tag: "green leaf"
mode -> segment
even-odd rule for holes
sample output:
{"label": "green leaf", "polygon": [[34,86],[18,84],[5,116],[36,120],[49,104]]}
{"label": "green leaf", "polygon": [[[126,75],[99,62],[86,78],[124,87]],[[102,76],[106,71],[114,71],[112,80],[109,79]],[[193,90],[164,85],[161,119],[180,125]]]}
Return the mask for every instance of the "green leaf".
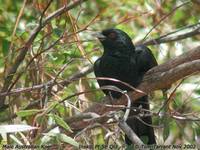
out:
{"label": "green leaf", "polygon": [[164,129],[163,133],[163,137],[164,141],[168,138],[170,131],[169,123],[169,119],[164,117],[163,120]]}
{"label": "green leaf", "polygon": [[36,114],[42,111],[43,110],[34,109],[30,109],[32,110],[22,110],[16,113],[18,115],[16,116],[22,117],[31,116]]}
{"label": "green leaf", "polygon": [[[23,142],[19,141],[21,140],[18,136],[17,138],[17,134],[16,136],[13,134],[11,134],[10,137],[13,141],[14,142],[19,145],[23,145]],[[19,139],[18,140],[18,138],[19,138]]]}
{"label": "green leaf", "polygon": [[98,2],[98,7],[99,5],[101,9],[104,8],[104,10],[107,6],[108,8],[108,3],[104,2],[106,1],[100,0],[96,0],[97,4]]}
{"label": "green leaf", "polygon": [[57,136],[59,140],[63,142],[68,143],[78,148],[79,147],[79,143],[75,141],[75,140],[68,136],[64,134],[58,134],[58,136]]}
{"label": "green leaf", "polygon": [[141,136],[141,140],[142,140],[144,144],[147,144],[149,140],[148,136]]}
{"label": "green leaf", "polygon": [[0,26],[0,34],[5,33],[3,34],[8,35],[9,33],[8,29],[6,27],[2,26]]}
{"label": "green leaf", "polygon": [[51,131],[48,133],[44,133],[45,136],[48,136],[52,138],[55,138],[60,141],[63,142],[70,144],[76,147],[79,147],[79,143],[77,142],[72,138],[66,135],[65,134],[52,132]]}
{"label": "green leaf", "polygon": [[18,37],[25,38],[23,39],[28,38],[29,35],[28,32],[23,30],[17,29],[16,32],[16,36]]}
{"label": "green leaf", "polygon": [[68,131],[73,132],[67,124],[62,118],[57,115],[53,114],[49,114],[49,116],[53,118],[58,125],[62,127]]}
{"label": "green leaf", "polygon": [[8,53],[9,49],[10,41],[9,41],[5,39],[3,39],[2,42],[2,50],[4,57],[6,57]]}
{"label": "green leaf", "polygon": [[54,30],[53,28],[53,33],[58,37],[60,37],[62,34],[62,30],[58,29],[60,28],[55,28]]}
{"label": "green leaf", "polygon": [[59,103],[57,101],[52,103],[50,104],[52,105],[48,106],[48,107],[46,111],[46,113],[48,113],[52,111]]}

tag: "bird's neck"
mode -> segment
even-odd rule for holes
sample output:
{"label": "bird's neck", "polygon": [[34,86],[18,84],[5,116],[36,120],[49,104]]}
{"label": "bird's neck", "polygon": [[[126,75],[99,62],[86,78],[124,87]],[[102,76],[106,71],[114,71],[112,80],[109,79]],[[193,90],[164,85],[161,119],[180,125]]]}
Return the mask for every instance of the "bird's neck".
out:
{"label": "bird's neck", "polygon": [[135,54],[135,47],[134,46],[132,47],[120,47],[110,48],[104,47],[104,51],[103,55],[115,56],[120,57],[129,57]]}
{"label": "bird's neck", "polygon": [[129,58],[129,57],[134,55],[135,54],[135,50],[134,49],[130,49],[130,50],[126,48],[118,48],[112,49],[112,50],[108,48],[104,48],[104,52],[103,55],[106,56],[104,55],[108,56],[117,57],[123,58],[121,57],[125,58]]}

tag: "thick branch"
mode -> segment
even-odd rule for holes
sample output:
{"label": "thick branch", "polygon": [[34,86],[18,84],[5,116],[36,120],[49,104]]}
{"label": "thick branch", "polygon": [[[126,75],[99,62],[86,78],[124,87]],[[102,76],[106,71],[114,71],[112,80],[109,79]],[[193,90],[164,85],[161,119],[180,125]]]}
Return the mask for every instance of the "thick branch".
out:
{"label": "thick branch", "polygon": [[[192,50],[187,53],[173,59],[162,65],[155,67],[148,72],[145,76],[143,82],[139,85],[138,89],[143,91],[148,94],[149,93],[156,90],[167,88],[172,84],[177,81],[187,76],[200,71],[200,46]],[[95,104],[86,110],[85,112],[93,112],[101,115],[109,111],[118,110],[119,108],[106,106],[106,104],[121,105],[126,105],[127,101],[125,97],[123,96],[119,99],[115,101],[110,102],[109,97],[105,97],[102,102],[103,103]],[[81,122],[77,122],[70,124],[72,128],[77,129],[86,127],[86,126],[91,123],[89,122],[79,121]],[[133,91],[134,92],[129,92],[129,96],[133,99],[131,100],[136,100],[140,97],[144,95],[144,93],[141,93]]]}
{"label": "thick branch", "polygon": [[[12,91],[8,92],[2,92],[0,93],[0,97],[3,96],[12,95],[21,93],[25,92],[29,92],[35,90],[41,89],[47,86],[48,87],[58,85],[68,86],[67,85],[72,82],[71,81],[82,77],[93,71],[92,67],[86,67],[84,68],[68,78],[68,79],[58,82],[53,82],[53,80],[46,83],[40,84],[41,85],[36,85],[32,87],[27,87],[23,88],[13,89]],[[199,46],[195,48],[165,63],[153,68],[146,73],[147,75],[150,74],[158,72],[163,72],[173,68],[181,64],[192,61],[192,60],[196,60],[200,59],[200,46]]]}
{"label": "thick branch", "polygon": [[179,65],[184,63],[189,62],[200,59],[200,46],[196,46],[198,47],[192,49],[185,53],[177,57],[176,57],[165,63],[153,68],[146,73],[149,74],[157,72],[163,72],[173,68]]}

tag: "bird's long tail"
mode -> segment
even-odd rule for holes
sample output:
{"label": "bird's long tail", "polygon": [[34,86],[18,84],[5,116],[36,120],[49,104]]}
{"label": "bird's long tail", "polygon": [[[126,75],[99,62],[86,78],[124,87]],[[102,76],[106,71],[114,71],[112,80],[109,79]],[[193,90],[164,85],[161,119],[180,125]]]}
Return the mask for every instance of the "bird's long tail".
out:
{"label": "bird's long tail", "polygon": [[[152,120],[151,116],[139,117],[139,115],[136,115],[140,112],[134,110],[134,109],[131,109],[127,123],[131,128],[144,143],[149,145],[152,144],[156,144],[155,138],[154,131],[153,127],[151,126],[152,124]],[[131,104],[131,107],[133,108],[137,108],[142,106],[142,110],[143,109],[149,110],[148,98],[149,97],[145,96],[136,101],[136,102]],[[125,138],[126,144],[131,145],[132,143],[128,138],[126,135]]]}

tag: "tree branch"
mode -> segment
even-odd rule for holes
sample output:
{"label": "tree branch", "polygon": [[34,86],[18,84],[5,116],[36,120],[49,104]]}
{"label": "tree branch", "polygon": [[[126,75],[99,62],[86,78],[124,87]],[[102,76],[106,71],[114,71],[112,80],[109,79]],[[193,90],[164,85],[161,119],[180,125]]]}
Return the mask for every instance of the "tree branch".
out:
{"label": "tree branch", "polygon": [[141,146],[145,144],[141,141],[141,140],[136,134],[128,125],[124,120],[120,120],[119,122],[119,126],[124,132],[126,134],[133,144],[137,144],[137,146]]}
{"label": "tree branch", "polygon": [[[21,48],[20,52],[16,58],[11,68],[10,67],[5,78],[3,88],[2,87],[1,92],[9,92],[8,89],[17,70],[20,64],[21,64],[25,57],[30,47],[40,31],[54,18],[59,16],[65,12],[73,8],[86,1],[88,0],[79,0],[75,2],[71,4],[70,3],[67,7],[66,5],[56,11],[45,18],[43,22],[40,19],[40,23],[34,28],[32,33],[31,34],[29,38],[22,48]],[[0,99],[0,108],[2,108],[4,106],[5,96],[2,96]],[[46,7],[45,11],[47,9]]]}
{"label": "tree branch", "polygon": [[171,15],[178,9],[182,7],[182,6],[186,6],[185,5],[190,3],[190,1],[186,1],[188,2],[185,2],[178,6],[174,8],[167,14],[162,17],[149,31],[145,36],[143,39],[143,42],[145,40],[152,31],[154,29],[160,24],[162,23],[160,22],[162,22]]}
{"label": "tree branch", "polygon": [[190,37],[195,36],[200,34],[200,23],[198,23],[196,24],[187,26],[181,29],[179,29],[175,31],[169,33],[161,36],[157,38],[149,40],[142,42],[143,41],[138,42],[138,44],[142,44],[141,43],[145,45],[157,45],[163,43],[167,43],[176,41],[184,39]]}
{"label": "tree branch", "polygon": [[92,72],[93,71],[93,67],[91,66],[86,66],[88,67],[84,67],[82,70],[78,71],[69,77],[69,78],[62,81],[57,82],[56,83],[54,79],[42,84],[37,85],[30,87],[20,88],[14,89],[9,92],[2,92],[0,93],[0,97],[5,96],[19,94],[19,93],[32,92],[30,91],[41,89],[47,87],[51,87],[57,85],[61,85],[66,87],[67,86],[73,81],[82,77],[86,76],[87,74]]}
{"label": "tree branch", "polygon": [[[144,80],[143,81],[138,87],[138,89],[144,92],[144,93],[133,91],[128,93],[132,100],[136,100],[141,97],[146,93],[148,94],[149,93],[156,90],[163,89],[168,87],[175,82],[187,76],[200,71],[200,45],[192,50],[175,58],[168,61],[168,62],[153,68],[144,76]],[[119,108],[114,107],[110,106],[106,106],[106,104],[113,105],[126,105],[127,101],[125,97],[123,96],[119,99],[111,102],[109,98],[110,97],[104,97],[101,103],[96,103],[86,110],[83,112],[93,112],[101,115],[106,113],[106,112],[115,110],[119,110]],[[83,128],[90,124],[92,122],[88,121],[81,121],[79,122],[75,122],[70,124],[71,128],[78,129]]]}

